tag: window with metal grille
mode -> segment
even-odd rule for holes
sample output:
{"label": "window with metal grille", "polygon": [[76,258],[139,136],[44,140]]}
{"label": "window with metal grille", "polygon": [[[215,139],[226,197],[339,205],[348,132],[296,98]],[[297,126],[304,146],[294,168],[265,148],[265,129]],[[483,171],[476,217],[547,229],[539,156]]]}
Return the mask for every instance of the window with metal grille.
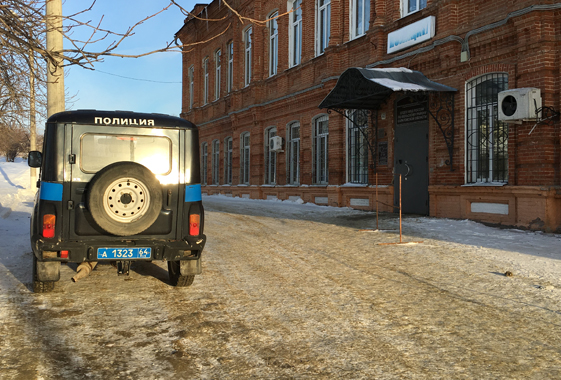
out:
{"label": "window with metal grille", "polygon": [[207,168],[208,162],[208,145],[206,142],[201,144],[201,181],[203,185],[207,185],[207,174],[208,166]]}
{"label": "window with metal grille", "polygon": [[250,136],[249,132],[246,132],[241,135],[240,140],[241,144],[240,167],[240,184],[249,184],[250,180]]}
{"label": "window with metal grille", "polygon": [[224,152],[225,156],[224,161],[224,184],[232,184],[232,170],[233,154],[232,156],[233,148],[233,142],[232,137],[227,137],[224,142]]}
{"label": "window with metal grille", "polygon": [[328,184],[328,115],[323,115],[314,119],[313,128],[313,159],[312,178],[313,184],[319,185]]}
{"label": "window with metal grille", "polygon": [[276,127],[269,127],[265,132],[265,184],[276,184],[276,157],[277,153],[271,150],[273,143],[271,138],[277,135]]}
{"label": "window with metal grille", "polygon": [[289,124],[287,133],[288,139],[287,148],[288,152],[287,156],[288,160],[288,184],[295,185],[299,184],[299,169],[300,147],[300,126],[299,122],[294,122]]}
{"label": "window with metal grille", "polygon": [[215,186],[219,184],[219,142],[218,140],[214,140],[212,144],[212,182]]}
{"label": "window with metal grille", "polygon": [[504,73],[493,73],[480,76],[469,81],[466,86],[466,118],[467,122],[466,139],[466,183],[508,183],[508,124],[498,120],[498,92],[508,89],[508,75]]}
{"label": "window with metal grille", "polygon": [[347,166],[347,181],[351,183],[364,184],[368,184],[368,145],[367,141],[368,129],[368,110],[349,110],[347,124],[347,155],[348,159]]}

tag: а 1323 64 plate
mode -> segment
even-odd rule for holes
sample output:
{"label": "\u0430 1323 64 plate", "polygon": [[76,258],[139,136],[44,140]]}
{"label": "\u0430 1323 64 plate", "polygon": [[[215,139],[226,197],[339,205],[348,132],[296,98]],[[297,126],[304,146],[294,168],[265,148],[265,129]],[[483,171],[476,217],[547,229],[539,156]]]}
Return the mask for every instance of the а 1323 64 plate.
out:
{"label": "\u0430 1323 64 plate", "polygon": [[111,259],[115,260],[120,259],[151,259],[151,248],[97,248],[97,259]]}

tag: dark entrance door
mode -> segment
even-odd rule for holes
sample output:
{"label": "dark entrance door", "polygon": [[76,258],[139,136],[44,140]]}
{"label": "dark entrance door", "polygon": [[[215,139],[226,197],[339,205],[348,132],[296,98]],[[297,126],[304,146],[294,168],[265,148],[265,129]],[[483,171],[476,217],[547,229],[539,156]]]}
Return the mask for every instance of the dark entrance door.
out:
{"label": "dark entrance door", "polygon": [[395,190],[394,203],[395,207],[399,208],[399,175],[401,174],[402,187],[401,192],[403,213],[428,215],[429,211],[428,174],[428,120],[427,101],[425,97],[416,100],[406,97],[396,101],[395,150],[395,158],[394,185]]}

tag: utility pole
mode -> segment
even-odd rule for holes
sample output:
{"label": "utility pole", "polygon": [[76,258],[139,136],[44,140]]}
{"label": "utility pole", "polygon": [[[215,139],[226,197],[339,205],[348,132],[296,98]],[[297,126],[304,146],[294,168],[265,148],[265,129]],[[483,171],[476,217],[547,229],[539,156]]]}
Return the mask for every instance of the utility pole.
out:
{"label": "utility pole", "polygon": [[47,118],[54,114],[65,110],[65,101],[64,72],[62,66],[63,61],[59,55],[63,48],[62,19],[62,0],[46,0],[46,19],[47,29],[46,36],[47,50],[55,59],[55,64],[48,62],[47,71]]}
{"label": "utility pole", "polygon": [[[29,50],[30,74],[29,82],[30,88],[30,114],[29,118],[30,136],[30,151],[34,151],[37,150],[36,143],[36,115],[35,102],[36,98],[35,91],[35,67],[34,52],[31,47]],[[37,168],[30,168],[30,188],[33,189],[35,188],[37,181]],[[32,35],[32,31],[30,31],[30,38]]]}

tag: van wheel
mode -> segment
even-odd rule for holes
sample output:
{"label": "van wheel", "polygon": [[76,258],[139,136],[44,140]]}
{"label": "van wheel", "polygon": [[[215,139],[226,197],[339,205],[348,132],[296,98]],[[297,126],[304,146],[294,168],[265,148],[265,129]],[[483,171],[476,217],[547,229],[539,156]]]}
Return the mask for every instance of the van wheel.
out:
{"label": "van wheel", "polygon": [[156,220],[162,208],[162,192],[159,182],[152,172],[144,166],[133,162],[118,162],[107,166],[98,172],[91,181],[87,195],[88,208],[95,222],[106,232],[119,236],[126,236],[139,234],[152,225]]}
{"label": "van wheel", "polygon": [[39,281],[37,278],[37,259],[34,253],[33,255],[33,268],[32,270],[33,282],[32,284],[34,293],[43,293],[52,292],[54,289],[55,285],[55,281]]}
{"label": "van wheel", "polygon": [[185,287],[189,286],[193,283],[195,275],[189,275],[185,276],[181,275],[180,268],[180,261],[168,261],[168,270],[170,282],[172,286],[181,287]]}

